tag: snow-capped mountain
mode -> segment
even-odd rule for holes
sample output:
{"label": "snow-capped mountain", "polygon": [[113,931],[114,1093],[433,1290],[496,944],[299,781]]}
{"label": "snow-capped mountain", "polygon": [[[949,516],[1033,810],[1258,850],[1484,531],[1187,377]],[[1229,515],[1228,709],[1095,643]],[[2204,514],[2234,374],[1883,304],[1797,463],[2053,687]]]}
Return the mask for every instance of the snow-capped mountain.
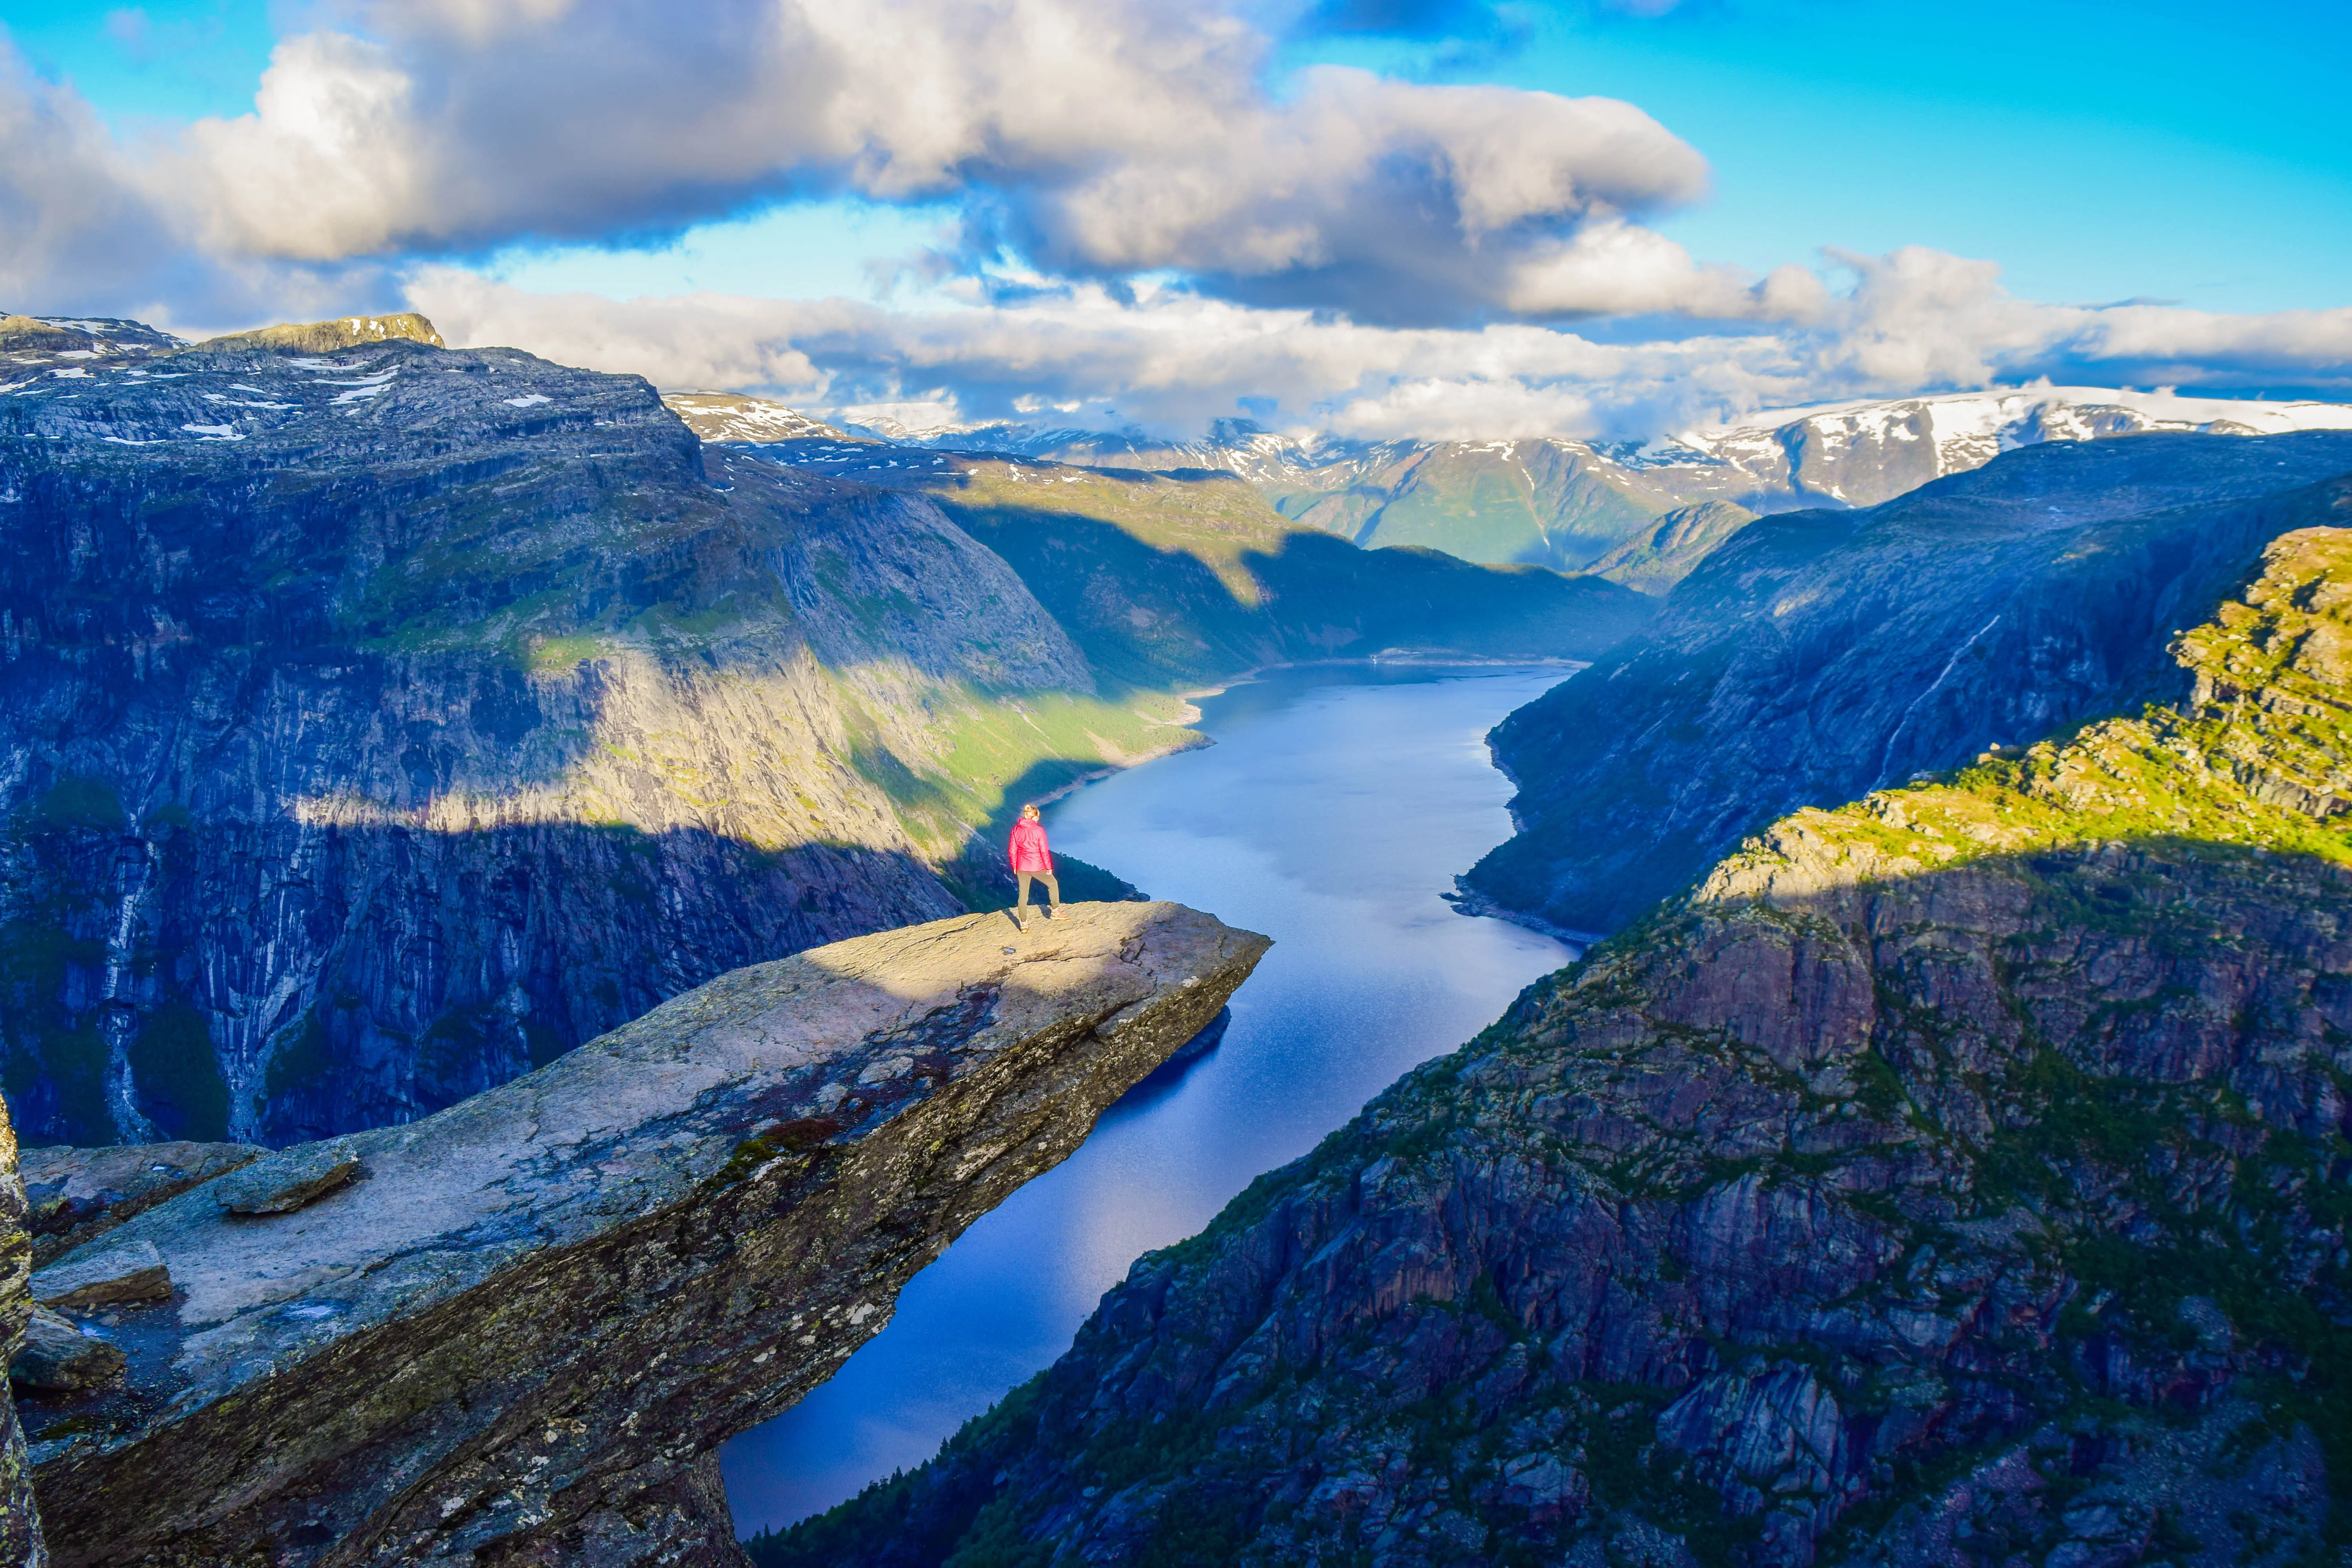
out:
{"label": "snow-capped mountain", "polygon": [[[1368,545],[1423,544],[1479,563],[1535,563],[1570,572],[1643,556],[1643,586],[1661,592],[1698,557],[1678,550],[1664,568],[1643,541],[1667,515],[1710,503],[1761,512],[1875,505],[1936,479],[1980,467],[2003,451],[2048,440],[2093,440],[2161,430],[2241,437],[2352,427],[2352,405],[2310,402],[2269,403],[2084,387],[2038,387],[1847,403],[1759,416],[1738,423],[1690,429],[1647,443],[1599,444],[1554,437],[1482,441],[1370,441],[1270,432],[1244,420],[1218,421],[1198,443],[1167,442],[1139,430],[1099,432],[999,423],[912,431],[877,420],[841,431],[771,404],[772,415],[739,414],[723,436],[710,415],[686,407],[694,398],[669,399],[707,439],[766,441],[861,437],[923,449],[994,453],[1101,468],[1226,469],[1251,482],[1277,510]],[[1727,519],[1711,510],[1699,538],[1717,538]],[[746,409],[760,399],[730,398],[730,405]]]}
{"label": "snow-capped mountain", "polygon": [[732,393],[693,392],[664,395],[663,402],[706,442],[762,444],[780,441],[814,439],[834,441],[889,438],[856,435],[769,399]]}
{"label": "snow-capped mountain", "polygon": [[2245,436],[2352,427],[2352,405],[2311,402],[2269,403],[2092,388],[2046,387],[1851,403],[1765,416],[1735,425],[1698,429],[1618,456],[1620,461],[1686,502],[1719,498],[1764,512],[1802,506],[1874,505],[1944,475],[1976,468],[2005,450],[2049,440],[2088,440],[2160,430]]}

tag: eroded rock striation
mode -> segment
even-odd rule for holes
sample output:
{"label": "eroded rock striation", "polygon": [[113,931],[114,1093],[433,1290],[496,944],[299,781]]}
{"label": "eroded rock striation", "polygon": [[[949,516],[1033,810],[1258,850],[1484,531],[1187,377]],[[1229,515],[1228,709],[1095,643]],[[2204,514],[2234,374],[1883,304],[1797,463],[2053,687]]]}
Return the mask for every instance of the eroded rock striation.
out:
{"label": "eroded rock striation", "polygon": [[[27,1402],[44,1513],[61,1564],[720,1563],[739,1561],[714,1468],[718,1443],[792,1404],[885,1323],[904,1280],[1016,1185],[1066,1156],[1105,1108],[1214,1017],[1268,943],[1174,904],[1072,905],[1069,919],[1021,935],[1001,916],[969,916],[846,942],[723,975],[535,1072],[418,1122],[342,1139],[362,1174],[287,1215],[239,1215],[204,1184],[130,1220],[51,1270],[104,1250],[152,1246],[169,1263],[171,1302],[120,1313],[107,1331],[131,1361],[119,1385]],[[221,1180],[255,1183],[309,1158],[297,1147]]]}
{"label": "eroded rock striation", "polygon": [[2253,587],[2176,646],[2195,700],[2088,727],[1945,778],[1785,818],[1718,866],[1701,887],[1538,985],[1468,1047],[1412,1072],[1306,1159],[1258,1181],[1201,1237],[1139,1261],[1057,1364],[954,1439],[935,1463],[753,1550],[764,1565],[1093,1563],[1992,1565],[2265,1564],[2333,1561],[2352,1537],[2352,531],[2311,529],[2276,541]]}
{"label": "eroded rock striation", "polygon": [[1801,805],[1828,806],[2095,715],[2187,695],[2188,680],[2166,647],[2250,576],[2267,542],[2295,527],[2340,524],[2352,511],[2352,432],[2252,438],[2158,435],[2033,446],[1868,510],[1792,512],[1746,523],[1671,592],[1650,626],[1496,728],[1489,742],[1519,789],[1512,808],[1519,832],[1467,873],[1465,889],[1487,905],[1575,932],[1607,933],[1689,885],[1745,835]]}

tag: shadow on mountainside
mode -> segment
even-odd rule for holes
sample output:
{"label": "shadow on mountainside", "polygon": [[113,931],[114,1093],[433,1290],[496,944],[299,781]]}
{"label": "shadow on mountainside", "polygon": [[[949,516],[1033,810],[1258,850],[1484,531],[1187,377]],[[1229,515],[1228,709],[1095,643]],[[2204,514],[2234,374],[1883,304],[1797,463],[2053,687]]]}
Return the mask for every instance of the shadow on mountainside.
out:
{"label": "shadow on mountainside", "polygon": [[7,1100],[26,1142],[115,1143],[127,1109],[165,1138],[240,1138],[278,1145],[414,1120],[524,1072],[724,971],[866,932],[959,912],[928,866],[903,852],[815,843],[772,851],[709,831],[546,823],[467,832],[153,822],[137,830],[81,826],[28,835],[0,940]]}
{"label": "shadow on mountainside", "polygon": [[[551,822],[453,832],[396,826],[205,823],[168,807],[133,826],[107,781],[81,775],[58,782],[20,819],[0,930],[0,1082],[26,1143],[118,1142],[127,1110],[164,1139],[241,1137],[278,1145],[416,1119],[532,1068],[721,972],[870,931],[1013,901],[1002,843],[1018,807],[1100,770],[1099,758],[1041,759],[1011,782],[962,854],[939,868],[900,851],[814,841],[773,850],[711,830]],[[1074,902],[1140,897],[1124,879],[1070,857],[1057,857],[1063,898]],[[885,792],[944,793],[892,757],[859,763]]]}
{"label": "shadow on mountainside", "polygon": [[1273,550],[1237,549],[1222,573],[1193,549],[1150,544],[1116,521],[1069,513],[949,506],[958,523],[1013,565],[1029,589],[1076,637],[1098,672],[1138,688],[1221,679],[1268,663],[1374,655],[1392,647],[1502,659],[1591,658],[1640,627],[1654,607],[1643,596],[1598,579],[1566,577],[1541,568],[1479,566],[1420,548],[1362,550],[1336,536],[1301,530],[1281,534]]}

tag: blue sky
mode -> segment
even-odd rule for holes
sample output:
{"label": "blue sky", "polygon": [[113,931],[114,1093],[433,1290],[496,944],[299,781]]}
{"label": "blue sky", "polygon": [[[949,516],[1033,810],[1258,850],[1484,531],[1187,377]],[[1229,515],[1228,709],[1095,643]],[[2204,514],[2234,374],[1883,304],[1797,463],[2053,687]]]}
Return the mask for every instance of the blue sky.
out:
{"label": "blue sky", "polygon": [[2324,0],[2235,6],[2185,0],[1903,3],[1899,0],[1693,0],[1660,17],[1554,14],[1525,52],[1493,62],[1488,79],[1627,98],[1706,153],[1717,173],[1712,202],[1659,225],[1698,254],[1760,270],[1827,244],[1874,254],[1913,243],[2001,261],[2011,291],[2040,300],[2085,302],[2152,295],[2218,310],[2267,310],[2352,303],[2352,4]]}
{"label": "blue sky", "polygon": [[1634,434],[1750,407],[2033,382],[2352,398],[2352,5],[1871,0],[163,0],[129,7],[0,0],[0,305],[151,320],[188,333],[406,304],[457,335],[683,384],[764,390],[818,409],[924,407],[942,417],[1136,418],[1174,433],[1234,412],[1358,433]]}
{"label": "blue sky", "polygon": [[[1585,4],[1516,9],[1521,37],[1508,42],[1316,37],[1286,46],[1283,65],[1340,60],[1432,80],[1477,80],[1629,100],[1696,146],[1714,167],[1713,196],[1654,225],[1698,256],[1760,273],[1832,245],[1874,255],[1913,243],[2000,262],[2011,292],[2056,303],[2156,298],[2215,310],[2260,311],[2352,304],[2352,4],[2294,0],[2252,9],[2177,0],[2118,4],[1975,0],[1964,6],[1897,0],[1690,0],[1658,16]],[[703,289],[793,299],[874,292],[866,262],[919,250],[952,215],[837,201],[799,205],[703,225],[663,247],[518,245],[474,260],[485,272],[534,289],[583,289],[616,298]],[[133,133],[197,117],[245,113],[278,29],[304,13],[252,0],[153,0],[137,6],[0,0],[0,21],[39,71],[74,83],[118,129]]]}

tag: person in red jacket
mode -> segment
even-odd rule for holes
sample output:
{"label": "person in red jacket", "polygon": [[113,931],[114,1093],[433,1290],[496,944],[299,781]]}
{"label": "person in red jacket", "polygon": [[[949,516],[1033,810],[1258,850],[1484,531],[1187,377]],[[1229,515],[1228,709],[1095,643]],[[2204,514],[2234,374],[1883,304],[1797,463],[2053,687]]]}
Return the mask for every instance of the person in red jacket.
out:
{"label": "person in red jacket", "polygon": [[1025,916],[1028,912],[1030,889],[1033,879],[1043,882],[1049,900],[1046,918],[1057,920],[1062,918],[1058,885],[1053,871],[1053,862],[1039,808],[1034,804],[1024,805],[1011,835],[1009,847],[1011,865],[1018,882],[1018,897],[1013,917],[1018,928],[1025,930]]}

